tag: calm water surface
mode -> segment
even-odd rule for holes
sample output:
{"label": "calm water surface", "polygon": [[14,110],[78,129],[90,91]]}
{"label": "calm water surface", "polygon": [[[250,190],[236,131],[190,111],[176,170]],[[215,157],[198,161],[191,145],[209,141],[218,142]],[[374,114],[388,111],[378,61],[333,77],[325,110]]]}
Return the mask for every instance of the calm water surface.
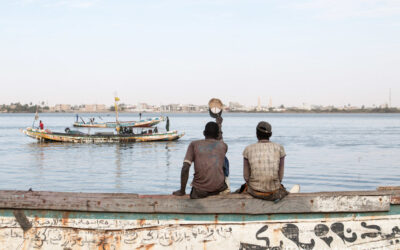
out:
{"label": "calm water surface", "polygon": [[[387,185],[400,185],[400,114],[224,114],[223,132],[225,141],[229,148],[227,155],[230,161],[231,183],[233,189],[237,188],[243,183],[242,170],[242,153],[246,145],[256,142],[255,127],[259,120],[269,121],[273,127],[273,135],[271,140],[284,145],[287,154],[284,183],[289,188],[294,184],[300,184],[303,192],[338,190],[361,190],[374,189],[378,186]],[[37,190],[87,192],[123,192],[147,194],[168,194],[179,188],[181,167],[187,147],[191,140],[201,139],[204,126],[211,118],[206,114],[170,114],[171,128],[187,133],[180,141],[124,144],[78,144],[40,143],[21,134],[19,129],[32,125],[34,114],[0,114],[0,189],[15,190]],[[45,127],[55,131],[63,131],[66,126],[70,127],[75,119],[74,114],[40,114],[40,119],[44,121]],[[137,120],[137,114],[121,114],[121,120]],[[102,115],[103,119],[113,119],[112,115]],[[160,130],[164,129],[165,124],[160,124]],[[151,113],[143,116],[150,117]]]}

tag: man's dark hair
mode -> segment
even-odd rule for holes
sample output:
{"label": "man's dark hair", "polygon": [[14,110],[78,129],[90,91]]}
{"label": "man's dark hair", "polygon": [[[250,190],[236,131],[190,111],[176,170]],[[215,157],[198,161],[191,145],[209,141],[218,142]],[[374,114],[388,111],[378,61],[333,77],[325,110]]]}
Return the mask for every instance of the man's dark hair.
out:
{"label": "man's dark hair", "polygon": [[217,123],[215,122],[208,122],[205,127],[205,129],[203,133],[205,137],[210,137],[216,139],[218,138],[219,132],[219,127]]}
{"label": "man's dark hair", "polygon": [[272,136],[272,132],[267,133],[257,130],[256,129],[256,133],[258,140],[270,140],[268,139]]}

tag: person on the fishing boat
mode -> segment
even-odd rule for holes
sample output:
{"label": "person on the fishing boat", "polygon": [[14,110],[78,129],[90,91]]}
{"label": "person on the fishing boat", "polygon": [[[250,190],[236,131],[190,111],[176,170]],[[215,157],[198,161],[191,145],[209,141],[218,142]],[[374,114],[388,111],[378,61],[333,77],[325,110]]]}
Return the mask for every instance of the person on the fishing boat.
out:
{"label": "person on the fishing boat", "polygon": [[245,191],[254,197],[266,200],[276,200],[281,199],[287,195],[288,193],[285,188],[281,183],[284,175],[284,161],[286,154],[283,146],[280,145],[269,140],[272,135],[272,127],[268,122],[262,121],[258,123],[256,130],[256,134],[259,141],[246,147],[243,153],[244,160],[243,167],[243,174],[246,184],[242,185],[240,192],[245,192]]}
{"label": "person on the fishing boat", "polygon": [[168,115],[166,118],[166,131],[168,132],[169,131],[170,123]]}
{"label": "person on the fishing boat", "polygon": [[44,125],[42,121],[40,119],[39,123],[39,127],[42,131],[44,129]]}
{"label": "person on the fishing boat", "polygon": [[228,147],[223,141],[217,140],[219,133],[219,127],[217,123],[213,122],[208,122],[203,133],[206,139],[191,142],[187,150],[181,172],[181,188],[173,193],[173,195],[181,196],[186,194],[185,191],[189,175],[189,170],[193,161],[194,163],[194,174],[190,196],[193,199],[204,198],[213,195],[217,195],[228,188],[225,182],[225,178],[222,166],[223,166],[225,157]]}

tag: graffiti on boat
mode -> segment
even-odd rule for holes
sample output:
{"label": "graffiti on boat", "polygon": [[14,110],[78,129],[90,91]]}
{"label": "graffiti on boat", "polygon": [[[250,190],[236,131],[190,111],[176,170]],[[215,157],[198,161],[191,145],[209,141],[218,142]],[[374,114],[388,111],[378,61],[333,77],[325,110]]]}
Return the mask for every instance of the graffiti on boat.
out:
{"label": "graffiti on boat", "polygon": [[177,248],[203,249],[207,248],[212,249],[224,247],[230,249],[257,250],[300,249],[310,250],[315,249],[369,248],[383,247],[396,249],[400,247],[400,217],[396,216],[382,218],[376,217],[364,217],[358,220],[352,220],[348,218],[330,218],[323,222],[319,220],[261,221],[248,222],[240,221],[196,221],[177,219],[154,220],[136,219],[102,219],[69,217],[68,212],[64,212],[62,217],[44,218],[37,215],[30,215],[26,217],[26,221],[16,216],[0,216],[0,244],[13,249],[23,245],[22,249],[77,249],[81,248],[128,249],[146,247],[150,246],[154,249],[161,249],[169,247]]}
{"label": "graffiti on boat", "polygon": [[[380,226],[373,224],[369,225],[365,222],[361,222],[360,225],[365,229],[369,229],[358,236],[357,232],[353,232],[351,228],[347,228],[345,233],[345,227],[343,223],[337,222],[329,226],[325,224],[318,224],[315,226],[313,231],[316,239],[312,238],[307,242],[300,242],[301,237],[300,232],[301,231],[297,225],[290,223],[283,226],[281,231],[284,237],[292,242],[301,249],[309,250],[314,249],[317,237],[327,245],[323,248],[331,248],[334,240],[343,241],[344,244],[349,243],[355,243],[359,239],[364,239],[369,238],[376,239],[380,241],[388,240],[390,245],[400,244],[400,230],[398,226],[394,226],[388,234],[383,233]],[[261,234],[268,230],[268,225],[264,225],[255,233],[255,238],[260,241],[265,241],[265,244],[251,244],[240,242],[240,249],[245,250],[263,250],[267,249],[276,250],[283,249],[284,244],[282,240],[279,242],[279,246],[271,246],[269,237],[260,237]],[[331,230],[337,237],[327,236]],[[345,236],[346,232],[349,236]]]}

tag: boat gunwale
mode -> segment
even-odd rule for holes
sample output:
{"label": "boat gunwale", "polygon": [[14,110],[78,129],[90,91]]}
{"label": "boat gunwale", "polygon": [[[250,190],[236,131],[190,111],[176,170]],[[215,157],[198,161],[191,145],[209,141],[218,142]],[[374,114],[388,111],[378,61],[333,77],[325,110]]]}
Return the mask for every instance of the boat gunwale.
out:
{"label": "boat gunwale", "polygon": [[180,197],[169,195],[144,195],[120,193],[84,193],[64,192],[0,190],[0,208],[7,209],[28,209],[97,212],[168,214],[253,214],[289,214],[312,213],[343,213],[388,212],[392,206],[400,205],[396,201],[400,196],[400,191],[356,191],[334,192],[304,193],[290,194],[278,203],[256,199],[246,194],[234,194],[214,196],[202,199],[191,199],[187,196]]}
{"label": "boat gunwale", "polygon": [[[73,123],[73,127],[92,128],[116,128],[118,124],[118,126],[122,127],[143,128],[148,128],[158,124],[163,121],[164,121],[164,116],[159,116],[161,117],[149,118],[146,120],[134,121],[106,122],[96,122],[92,123],[88,122],[89,123],[79,122],[75,122]],[[138,124],[136,125],[133,124]]]}
{"label": "boat gunwale", "polygon": [[[70,134],[59,132],[48,132],[44,130],[39,130],[33,129],[28,127],[28,128],[20,130],[29,137],[40,140],[51,142],[62,142],[81,143],[92,142],[96,143],[127,142],[143,142],[166,141],[170,141],[177,140],[184,136],[185,133],[179,133],[175,130],[164,133],[140,134],[133,134],[135,135],[127,134],[102,134],[98,135],[94,134]],[[47,137],[61,137],[56,139]]]}

